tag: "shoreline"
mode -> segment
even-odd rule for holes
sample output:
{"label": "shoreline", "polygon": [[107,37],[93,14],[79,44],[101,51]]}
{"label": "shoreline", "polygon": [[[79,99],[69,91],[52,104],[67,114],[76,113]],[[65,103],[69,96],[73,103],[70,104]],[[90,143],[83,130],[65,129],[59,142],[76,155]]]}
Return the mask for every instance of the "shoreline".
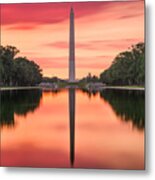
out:
{"label": "shoreline", "polygon": [[[0,87],[0,91],[15,90],[25,90],[38,89],[42,89],[43,91],[44,87],[34,86],[24,86],[22,87]],[[103,90],[106,89],[111,89],[126,90],[138,90],[145,91],[145,87],[134,87],[130,86],[132,87],[128,86],[106,86],[102,88]],[[54,89],[52,88],[47,88],[50,89]]]}
{"label": "shoreline", "polygon": [[43,89],[41,87],[37,86],[24,86],[22,87],[0,87],[0,91],[14,90],[28,90],[31,89],[29,90],[34,89]]}
{"label": "shoreline", "polygon": [[135,87],[130,86],[132,87],[128,86],[105,86],[105,89],[112,89],[125,90],[138,90],[145,91],[145,87],[137,87],[139,86]]}

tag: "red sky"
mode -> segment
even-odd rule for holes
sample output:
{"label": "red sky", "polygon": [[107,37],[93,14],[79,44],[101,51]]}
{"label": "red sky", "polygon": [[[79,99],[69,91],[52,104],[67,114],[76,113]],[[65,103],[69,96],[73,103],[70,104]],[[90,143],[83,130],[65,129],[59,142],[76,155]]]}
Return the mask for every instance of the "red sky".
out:
{"label": "red sky", "polygon": [[57,76],[63,78],[68,78],[68,59],[69,29],[69,14],[71,5],[74,9],[75,15],[75,30],[76,52],[76,78],[80,78],[87,75],[90,71],[93,74],[98,75],[105,69],[109,67],[115,56],[120,52],[125,50],[132,45],[139,42],[144,42],[144,0],[137,0],[135,1],[131,0],[126,2],[108,2],[62,3],[44,3],[22,4],[1,4],[1,42],[3,46],[8,45],[16,46],[20,51],[19,56],[26,56],[28,59],[33,60],[40,65],[43,70],[43,74],[46,76]]}

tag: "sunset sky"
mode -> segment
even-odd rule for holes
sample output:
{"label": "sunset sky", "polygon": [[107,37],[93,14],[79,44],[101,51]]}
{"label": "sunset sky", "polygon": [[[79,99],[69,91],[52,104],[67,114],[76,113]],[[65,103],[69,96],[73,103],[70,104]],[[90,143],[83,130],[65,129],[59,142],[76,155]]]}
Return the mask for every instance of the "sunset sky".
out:
{"label": "sunset sky", "polygon": [[144,42],[144,0],[137,0],[135,1],[131,0],[126,2],[110,2],[66,3],[44,3],[22,4],[1,4],[1,43],[3,46],[8,45],[12,45],[16,47],[20,50],[19,56],[25,56],[29,59],[34,61],[39,64],[43,71],[44,76],[57,76],[61,78],[68,78],[68,55],[69,51],[68,47],[69,43],[69,15],[71,5],[74,9],[75,17],[75,24],[76,64],[76,78],[80,78],[87,75],[90,71],[91,74],[99,75],[104,70],[109,67],[115,56],[122,51],[127,50],[127,48],[136,43],[140,42]]}

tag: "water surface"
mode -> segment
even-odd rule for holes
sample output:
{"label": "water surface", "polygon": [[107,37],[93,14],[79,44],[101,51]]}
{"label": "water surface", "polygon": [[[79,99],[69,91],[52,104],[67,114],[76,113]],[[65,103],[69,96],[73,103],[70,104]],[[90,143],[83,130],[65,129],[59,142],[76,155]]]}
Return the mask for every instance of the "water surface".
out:
{"label": "water surface", "polygon": [[145,127],[144,102],[144,91],[105,90],[101,92],[93,92],[93,93],[83,90],[68,89],[54,92],[50,91],[32,90],[5,91],[1,92],[1,105],[0,109],[1,138],[1,166],[18,166],[41,167],[63,167],[88,168],[133,169],[144,169],[144,131]]}

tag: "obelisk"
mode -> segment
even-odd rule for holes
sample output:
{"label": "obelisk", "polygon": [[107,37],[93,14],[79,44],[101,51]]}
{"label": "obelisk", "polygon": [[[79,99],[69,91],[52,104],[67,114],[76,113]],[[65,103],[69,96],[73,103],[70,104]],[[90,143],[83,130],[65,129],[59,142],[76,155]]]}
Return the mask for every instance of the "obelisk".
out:
{"label": "obelisk", "polygon": [[69,82],[75,82],[75,41],[74,37],[75,39],[74,34],[74,12],[72,7],[71,6],[70,15],[70,27],[69,42]]}

